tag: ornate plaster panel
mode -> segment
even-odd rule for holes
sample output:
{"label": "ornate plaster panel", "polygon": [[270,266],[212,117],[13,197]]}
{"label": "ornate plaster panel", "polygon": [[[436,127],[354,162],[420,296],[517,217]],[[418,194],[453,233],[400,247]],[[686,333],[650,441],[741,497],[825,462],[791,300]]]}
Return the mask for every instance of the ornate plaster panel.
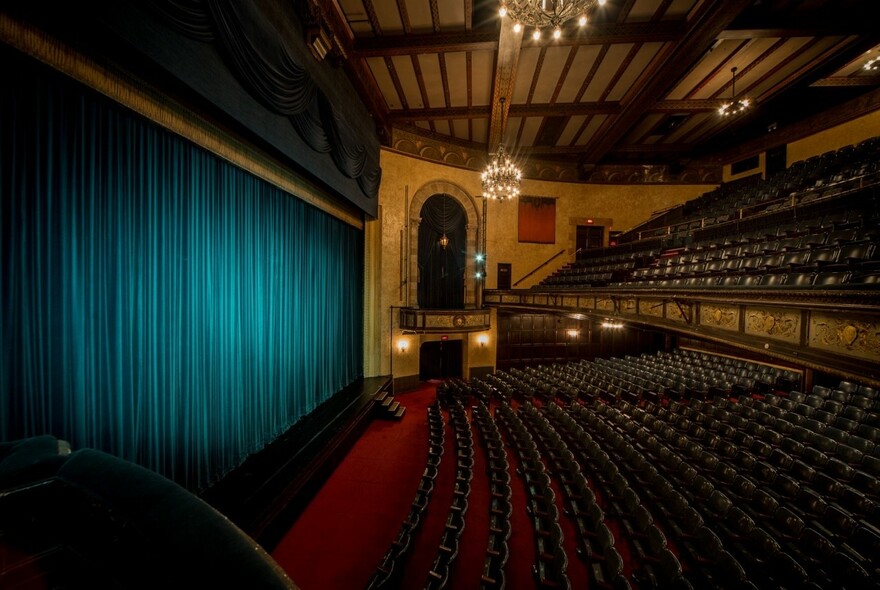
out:
{"label": "ornate plaster panel", "polygon": [[745,313],[745,333],[762,338],[770,338],[796,344],[800,342],[801,314],[796,311],[747,307]]}
{"label": "ornate plaster panel", "polygon": [[808,343],[810,347],[861,358],[868,359],[874,362],[880,362],[880,321],[870,321],[824,314],[814,314],[810,321]]}
{"label": "ornate plaster panel", "polygon": [[702,304],[700,308],[700,325],[727,330],[737,331],[739,329],[740,309],[734,306],[730,306],[710,304]]}

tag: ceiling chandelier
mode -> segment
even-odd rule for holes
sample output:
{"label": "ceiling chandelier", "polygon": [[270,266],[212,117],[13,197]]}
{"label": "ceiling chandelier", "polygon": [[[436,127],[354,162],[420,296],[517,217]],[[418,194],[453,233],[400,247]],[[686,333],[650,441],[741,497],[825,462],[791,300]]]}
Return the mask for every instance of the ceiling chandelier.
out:
{"label": "ceiling chandelier", "polygon": [[486,198],[501,200],[516,198],[520,193],[521,172],[506,153],[502,144],[496,153],[490,154],[492,159],[482,174],[482,187]]}
{"label": "ceiling chandelier", "polygon": [[741,114],[750,107],[750,100],[747,98],[736,98],[735,84],[737,67],[731,67],[732,77],[732,100],[722,105],[718,110],[719,114],[724,117],[727,117]]}
{"label": "ceiling chandelier", "polygon": [[605,4],[607,0],[501,0],[499,15],[503,18],[508,15],[514,22],[513,28],[516,33],[520,32],[523,26],[530,26],[534,28],[532,35],[533,39],[539,40],[543,29],[552,30],[553,38],[558,39],[562,36],[562,26],[567,22],[576,18],[581,27],[586,25],[589,12],[597,5],[601,6]]}

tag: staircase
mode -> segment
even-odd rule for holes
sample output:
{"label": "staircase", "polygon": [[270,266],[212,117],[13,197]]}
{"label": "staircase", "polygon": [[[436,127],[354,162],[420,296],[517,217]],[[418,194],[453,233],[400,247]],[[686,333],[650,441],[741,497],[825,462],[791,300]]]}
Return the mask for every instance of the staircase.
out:
{"label": "staircase", "polygon": [[384,388],[374,396],[374,403],[378,416],[383,419],[394,420],[401,420],[406,412],[406,408],[401,405],[399,401],[394,400],[392,392],[389,388]]}

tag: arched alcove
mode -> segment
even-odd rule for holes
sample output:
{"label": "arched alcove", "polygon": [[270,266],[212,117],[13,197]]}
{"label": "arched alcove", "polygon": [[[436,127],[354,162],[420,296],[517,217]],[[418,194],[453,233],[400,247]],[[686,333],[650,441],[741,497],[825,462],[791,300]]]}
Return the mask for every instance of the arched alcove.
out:
{"label": "arched alcove", "polygon": [[419,270],[418,266],[419,234],[419,227],[421,220],[421,211],[428,199],[436,195],[445,195],[456,201],[461,207],[465,214],[464,303],[465,308],[475,307],[475,269],[474,257],[478,240],[479,216],[474,197],[459,186],[447,181],[438,180],[426,183],[415,192],[409,207],[409,229],[407,257],[408,270],[407,305],[413,307],[418,305],[418,292]]}
{"label": "arched alcove", "polygon": [[420,221],[418,233],[418,297],[417,302],[420,308],[429,309],[463,309],[465,305],[465,295],[464,291],[466,256],[466,217],[463,208],[457,200],[445,194],[438,194],[430,197],[424,204],[420,212]]}

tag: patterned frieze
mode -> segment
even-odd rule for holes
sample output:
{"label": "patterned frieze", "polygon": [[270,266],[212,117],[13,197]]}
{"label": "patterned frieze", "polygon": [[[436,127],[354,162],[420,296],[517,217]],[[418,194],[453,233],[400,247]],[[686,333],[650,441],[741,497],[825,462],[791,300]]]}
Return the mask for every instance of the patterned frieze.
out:
{"label": "patterned frieze", "polygon": [[800,342],[801,312],[797,310],[787,310],[783,309],[746,307],[745,312],[745,333],[759,338],[770,338],[796,344]]}
{"label": "patterned frieze", "polygon": [[735,331],[739,330],[740,307],[735,306],[708,304],[701,304],[700,309],[699,321],[700,325],[708,327]]}
{"label": "patterned frieze", "polygon": [[809,329],[808,345],[814,348],[880,362],[880,321],[827,314],[814,314],[811,318]]}

